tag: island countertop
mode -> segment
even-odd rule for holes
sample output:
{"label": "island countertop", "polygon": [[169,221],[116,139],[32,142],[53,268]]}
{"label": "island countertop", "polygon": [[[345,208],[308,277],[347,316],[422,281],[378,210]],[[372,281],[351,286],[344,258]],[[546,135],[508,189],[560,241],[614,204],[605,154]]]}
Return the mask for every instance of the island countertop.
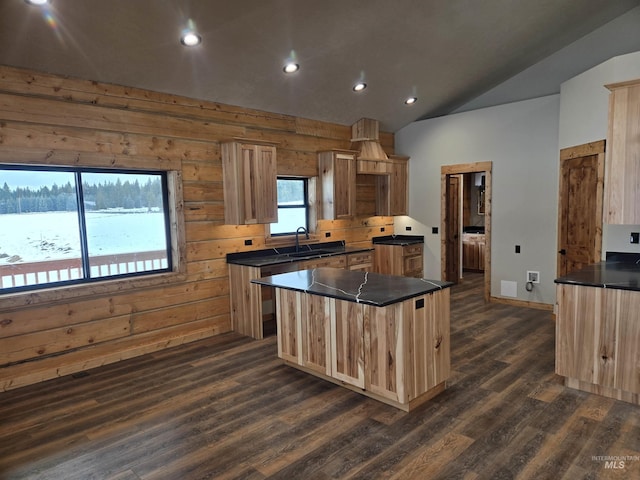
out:
{"label": "island countertop", "polygon": [[589,265],[577,271],[556,279],[554,283],[582,286],[586,286],[627,290],[636,291],[640,291],[640,265],[623,262],[616,262],[608,261]]}
{"label": "island countertop", "polygon": [[252,283],[297,291],[349,301],[377,306],[386,306],[435,291],[450,287],[453,283],[439,281],[356,271],[352,271],[335,268],[318,268],[309,270],[303,270],[270,276],[252,280]]}

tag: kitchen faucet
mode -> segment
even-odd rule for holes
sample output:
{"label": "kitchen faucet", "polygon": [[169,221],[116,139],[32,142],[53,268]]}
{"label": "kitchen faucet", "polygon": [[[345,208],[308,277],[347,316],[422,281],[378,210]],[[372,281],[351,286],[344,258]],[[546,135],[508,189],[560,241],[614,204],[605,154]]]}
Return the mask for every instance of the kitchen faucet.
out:
{"label": "kitchen faucet", "polygon": [[305,232],[306,239],[309,239],[309,234],[306,228],[302,226],[296,230],[296,242],[295,251],[298,252],[299,250],[299,233],[303,232],[304,234]]}

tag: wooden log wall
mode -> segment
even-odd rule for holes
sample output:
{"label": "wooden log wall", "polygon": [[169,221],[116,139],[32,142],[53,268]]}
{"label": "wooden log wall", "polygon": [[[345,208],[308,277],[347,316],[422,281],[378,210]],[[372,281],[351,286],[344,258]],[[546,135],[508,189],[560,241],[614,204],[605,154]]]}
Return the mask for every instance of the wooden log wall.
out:
{"label": "wooden log wall", "polygon": [[[263,225],[241,226],[224,224],[223,190],[220,142],[236,136],[277,142],[278,174],[317,176],[317,151],[350,148],[351,127],[137,89],[0,66],[0,163],[158,169],[176,172],[183,196],[177,213],[184,226],[184,255],[182,273],[154,286],[137,279],[119,283],[116,289],[107,282],[43,292],[0,295],[0,390],[7,390],[230,331],[228,270],[225,259],[226,253],[265,248],[266,231]],[[375,216],[375,182],[366,176],[358,180],[357,217],[352,220],[318,221],[317,238],[329,241],[344,240],[351,244],[370,244],[371,236],[393,234],[393,218]],[[393,135],[382,133],[380,140],[387,153],[393,153]],[[252,246],[244,246],[250,238]]]}

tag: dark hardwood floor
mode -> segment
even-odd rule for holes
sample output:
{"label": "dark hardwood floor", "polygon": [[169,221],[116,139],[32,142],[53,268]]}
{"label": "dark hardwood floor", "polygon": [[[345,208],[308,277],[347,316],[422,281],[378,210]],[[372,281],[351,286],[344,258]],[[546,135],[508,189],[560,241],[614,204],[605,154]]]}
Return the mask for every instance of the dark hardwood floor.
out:
{"label": "dark hardwood floor", "polygon": [[[381,479],[491,479],[528,478],[553,479],[640,478],[640,407],[566,388],[554,373],[554,324],[549,312],[483,302],[479,281],[470,279],[452,290],[452,377],[445,392],[408,414],[285,366],[277,359],[275,337],[256,342],[231,333],[64,378],[0,394],[0,479],[8,479],[249,479]],[[615,456],[618,463],[607,463],[603,456]]]}

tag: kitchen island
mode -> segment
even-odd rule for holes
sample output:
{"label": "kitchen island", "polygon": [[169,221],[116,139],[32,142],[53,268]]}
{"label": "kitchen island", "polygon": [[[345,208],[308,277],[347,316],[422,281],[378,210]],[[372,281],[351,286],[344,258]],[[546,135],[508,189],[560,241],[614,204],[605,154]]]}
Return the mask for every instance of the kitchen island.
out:
{"label": "kitchen island", "polygon": [[595,264],[557,279],[556,360],[556,373],[564,377],[566,386],[640,405],[640,323],[637,318],[640,307],[640,269],[636,254],[615,254],[607,254],[608,261]]}
{"label": "kitchen island", "polygon": [[450,282],[444,282],[330,268],[318,268],[281,274],[252,280],[253,283],[274,287],[276,294],[278,355],[289,365],[399,408],[408,411],[443,391],[450,372]]}

